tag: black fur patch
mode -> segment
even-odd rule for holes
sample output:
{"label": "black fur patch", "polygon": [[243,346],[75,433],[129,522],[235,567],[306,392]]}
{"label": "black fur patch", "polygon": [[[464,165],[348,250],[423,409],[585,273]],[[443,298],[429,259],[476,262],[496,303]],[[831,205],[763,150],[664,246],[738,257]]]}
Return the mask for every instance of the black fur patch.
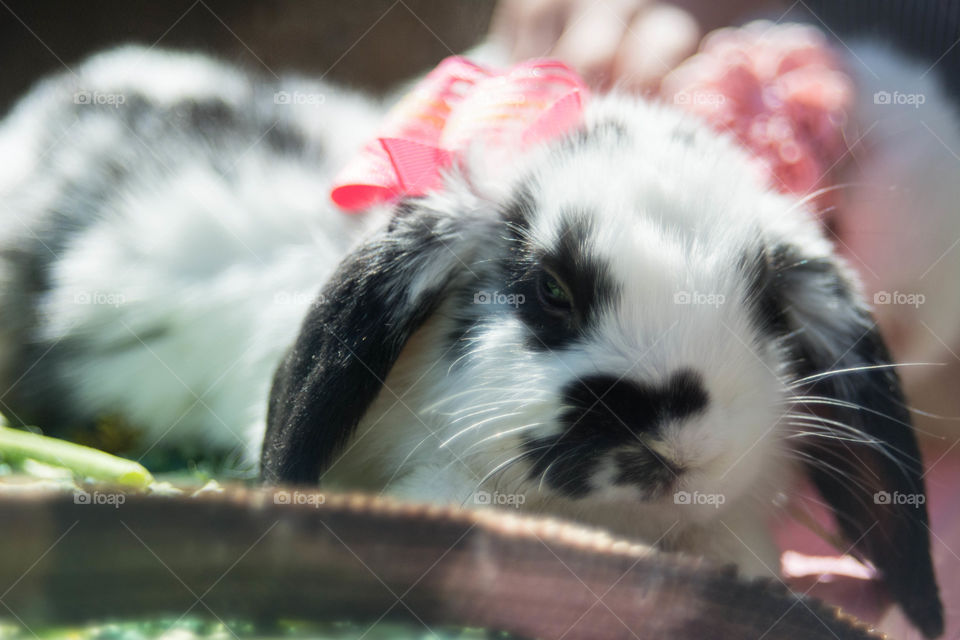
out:
{"label": "black fur patch", "polygon": [[661,385],[643,385],[610,376],[594,376],[571,383],[564,392],[564,404],[574,406],[562,419],[569,426],[574,427],[581,423],[588,423],[591,431],[601,429],[617,438],[651,432],[666,420],[684,418],[706,409],[709,399],[699,375],[690,369],[682,369],[672,375]]}
{"label": "black fur patch", "polygon": [[396,272],[422,252],[428,252],[437,241],[426,219],[423,225],[405,225],[402,240],[389,234],[364,246],[344,261],[323,289],[321,303],[314,305],[304,321],[300,334],[275,375],[268,411],[268,428],[261,459],[262,475],[268,482],[305,484],[317,482],[320,472],[346,443],[381,387],[406,340],[438,304],[437,292],[425,294],[420,303],[407,302],[407,282]]}
{"label": "black fur patch", "polygon": [[[845,369],[851,372],[815,378],[795,393],[820,397],[836,403],[810,405],[821,414],[856,431],[844,431],[840,439],[827,432],[823,438],[799,439],[798,444],[808,446],[807,473],[833,511],[840,528],[857,554],[873,563],[884,576],[886,584],[912,621],[932,637],[942,630],[942,611],[930,560],[926,510],[922,502],[918,506],[878,502],[877,494],[917,496],[925,494],[920,455],[895,369],[886,367],[892,360],[867,310],[857,301],[837,264],[830,259],[805,257],[797,247],[784,244],[741,260],[750,281],[746,298],[760,334],[778,339],[791,356],[794,374],[799,378]],[[810,303],[830,305],[826,308],[810,308]]]}
{"label": "black fur patch", "polygon": [[[611,307],[615,302],[619,290],[611,278],[609,266],[591,253],[585,240],[592,236],[591,219],[584,215],[572,213],[566,216],[561,227],[560,237],[552,247],[545,249],[534,247],[523,237],[516,237],[514,241],[518,244],[509,264],[510,289],[522,295],[524,302],[517,307],[517,313],[531,331],[528,347],[539,351],[563,348],[582,338],[603,309]],[[542,279],[549,275],[554,277],[569,290],[572,300],[569,312],[558,311],[543,303],[540,288]]]}
{"label": "black fur patch", "polygon": [[[454,283],[457,278],[473,284],[474,276],[465,264],[474,262],[471,253],[494,253],[498,239],[491,229],[455,216],[447,216],[408,205],[387,229],[344,259],[323,290],[322,303],[314,306],[306,318],[296,341],[275,375],[268,411],[268,427],[261,458],[262,478],[271,483],[312,484],[353,435],[357,425],[375,399],[407,340],[453,291],[463,291],[470,285]],[[411,286],[426,272],[438,278],[435,287],[414,293]],[[448,259],[450,251],[456,251],[457,260]]]}
{"label": "black fur patch", "polygon": [[807,287],[811,279],[818,281],[823,291],[835,297],[845,304],[853,304],[852,295],[849,288],[837,270],[836,264],[828,258],[806,258],[796,246],[781,244],[769,249],[765,247],[751,254],[746,254],[741,258],[739,266],[748,283],[745,303],[751,311],[755,326],[763,336],[782,337],[791,331],[788,315],[791,297],[803,287]]}
{"label": "black fur patch", "polygon": [[517,233],[521,230],[525,231],[529,230],[531,219],[535,212],[535,203],[532,188],[528,181],[521,181],[507,207],[503,210],[502,215],[505,221],[512,229],[513,233]]}
{"label": "black fur patch", "polygon": [[[521,181],[512,198],[499,214],[503,224],[497,240],[503,242],[498,258],[470,266],[478,279],[472,285],[451,293],[451,297],[459,303],[450,306],[449,312],[453,320],[453,326],[447,337],[453,347],[448,353],[448,359],[451,363],[459,361],[468,351],[473,341],[484,329],[488,320],[494,320],[501,315],[516,313],[519,305],[517,296],[523,295],[525,305],[528,300],[517,273],[523,273],[523,268],[519,266],[529,263],[529,251],[525,240],[535,209],[532,187],[528,181]],[[397,208],[393,222],[416,211],[416,200],[403,201]]]}
{"label": "black fur patch", "polygon": [[573,147],[581,147],[599,144],[609,144],[611,140],[616,141],[625,141],[628,135],[628,130],[622,123],[614,120],[600,121],[589,128],[580,128],[572,132],[571,136],[563,139],[568,148]]}
{"label": "black fur patch", "polygon": [[232,129],[237,126],[239,114],[228,106],[222,99],[211,99],[206,101],[186,100],[174,104],[171,108],[172,113],[182,119],[185,126],[194,129],[202,131],[224,131]]}
{"label": "black fur patch", "polygon": [[560,423],[564,430],[560,435],[529,441],[526,446],[533,462],[530,473],[531,478],[541,478],[555,490],[572,497],[581,497],[589,491],[588,481],[603,456],[615,448],[630,447],[630,452],[618,452],[616,459],[620,473],[614,481],[621,484],[632,483],[653,495],[676,476],[677,470],[644,445],[646,436],[655,436],[659,427],[669,420],[679,420],[704,410],[710,401],[698,374],[687,368],[674,373],[663,385],[642,385],[609,376],[594,376],[570,384],[565,391],[563,405],[572,407],[561,416]]}
{"label": "black fur patch", "polygon": [[668,461],[663,459],[652,450],[644,448],[637,448],[630,451],[621,451],[615,454],[614,458],[618,471],[614,480],[615,484],[640,488],[644,494],[652,498],[658,497],[675,485],[675,481],[682,470],[677,468]]}

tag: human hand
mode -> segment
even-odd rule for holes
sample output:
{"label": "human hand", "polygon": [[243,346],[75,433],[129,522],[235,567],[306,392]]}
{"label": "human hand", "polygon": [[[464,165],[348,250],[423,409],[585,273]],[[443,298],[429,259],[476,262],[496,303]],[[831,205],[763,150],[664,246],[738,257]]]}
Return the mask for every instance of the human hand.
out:
{"label": "human hand", "polygon": [[697,49],[702,35],[708,30],[729,24],[766,3],[762,0],[735,0],[719,3],[706,0],[675,0],[671,2],[658,2],[654,0],[501,0],[498,6],[490,35],[505,44],[514,60],[546,56],[559,58],[575,67],[594,88],[607,89],[614,85],[631,91],[651,92],[657,89],[662,78]]}

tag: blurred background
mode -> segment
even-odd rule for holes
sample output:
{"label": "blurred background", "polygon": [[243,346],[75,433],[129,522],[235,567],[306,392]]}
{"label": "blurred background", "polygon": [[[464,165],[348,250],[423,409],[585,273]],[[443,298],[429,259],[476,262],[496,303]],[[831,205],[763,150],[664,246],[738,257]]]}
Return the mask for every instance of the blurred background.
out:
{"label": "blurred background", "polygon": [[[257,2],[232,2],[228,0],[95,0],[83,3],[65,0],[0,0],[0,66],[4,71],[0,86],[0,116],[43,75],[64,71],[95,51],[125,43],[208,52],[265,77],[292,73],[317,76],[353,87],[382,94],[403,80],[434,66],[443,57],[461,52],[479,43],[493,24],[496,0],[365,0],[361,2],[284,0],[261,0]],[[938,477],[927,478],[928,485],[942,497],[953,496],[952,477],[960,476],[955,421],[934,420],[924,425],[925,431],[950,435],[927,453],[927,459],[938,464]],[[914,405],[952,416],[960,413],[960,395],[954,392],[960,376],[960,359],[953,353],[944,372],[915,390]],[[701,27],[706,30],[751,16],[752,0],[724,0]],[[946,498],[934,521],[945,540],[960,539],[960,516],[952,498]],[[955,565],[956,555],[937,539],[938,566]],[[956,63],[960,46],[943,52],[947,63]],[[951,584],[945,593],[949,607],[960,588]],[[828,2],[809,2],[820,14],[831,9]],[[577,54],[589,55],[591,48],[568,43]],[[806,3],[794,4],[798,18]],[[872,19],[869,11],[863,15],[864,26]],[[533,6],[539,0],[519,0]]]}
{"label": "blurred background", "polygon": [[487,31],[495,0],[467,0],[459,2],[444,0],[384,0],[303,2],[296,0],[263,0],[256,2],[232,2],[228,0],[97,0],[93,2],[6,0],[0,8],[0,66],[4,71],[0,86],[0,113],[6,113],[13,102],[39,77],[73,65],[87,55],[111,45],[132,42],[209,52],[262,74],[289,72],[318,75],[359,88],[382,91],[397,81],[435,64],[442,57],[461,51],[479,41]]}

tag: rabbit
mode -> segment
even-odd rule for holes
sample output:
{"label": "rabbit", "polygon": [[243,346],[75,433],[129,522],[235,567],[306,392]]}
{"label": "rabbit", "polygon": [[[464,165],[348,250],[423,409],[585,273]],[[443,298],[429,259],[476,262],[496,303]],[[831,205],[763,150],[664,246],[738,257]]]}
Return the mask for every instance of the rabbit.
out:
{"label": "rabbit", "polygon": [[802,200],[775,192],[755,175],[741,147],[673,108],[619,95],[592,97],[576,129],[498,166],[471,154],[448,171],[437,190],[357,214],[339,212],[327,198],[332,176],[376,130],[384,105],[343,89],[301,78],[266,81],[200,55],[127,47],[94,56],[73,71],[41,82],[9,115],[0,130],[0,216],[0,410],[21,424],[80,425],[117,413],[144,431],[142,451],[175,443],[215,451],[239,449],[267,483],[306,484],[388,493],[407,499],[479,507],[501,505],[586,522],[657,546],[735,565],[744,576],[777,576],[780,558],[768,524],[773,502],[806,476],[828,502],[853,553],[874,564],[911,620],[932,637],[942,628],[942,609],[932,567],[925,504],[877,497],[924,495],[922,464],[897,373],[851,268],[835,251]]}

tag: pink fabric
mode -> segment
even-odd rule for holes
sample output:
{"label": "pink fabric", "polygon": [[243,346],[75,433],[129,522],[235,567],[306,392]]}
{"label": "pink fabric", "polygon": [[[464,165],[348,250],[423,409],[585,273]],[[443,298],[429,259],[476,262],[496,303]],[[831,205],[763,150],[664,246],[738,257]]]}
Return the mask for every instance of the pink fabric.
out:
{"label": "pink fabric", "polygon": [[854,95],[852,79],[843,71],[839,58],[831,49],[820,31],[809,26],[793,24],[777,25],[767,22],[755,22],[743,27],[717,30],[704,39],[699,53],[689,59],[664,80],[661,91],[662,97],[704,117],[715,129],[732,133],[757,158],[759,171],[769,179],[776,189],[804,196],[830,183],[830,175],[848,151],[843,132]]}
{"label": "pink fabric", "polygon": [[507,153],[561,135],[580,121],[582,112],[581,95],[586,93],[586,86],[574,71],[562,63],[549,60],[533,60],[502,71],[483,68],[463,58],[453,57],[446,59],[420,82],[389,114],[377,138],[365,146],[359,156],[337,176],[331,194],[332,200],[344,210],[357,211],[407,195],[421,195],[439,186],[443,171],[478,140],[488,153]]}

